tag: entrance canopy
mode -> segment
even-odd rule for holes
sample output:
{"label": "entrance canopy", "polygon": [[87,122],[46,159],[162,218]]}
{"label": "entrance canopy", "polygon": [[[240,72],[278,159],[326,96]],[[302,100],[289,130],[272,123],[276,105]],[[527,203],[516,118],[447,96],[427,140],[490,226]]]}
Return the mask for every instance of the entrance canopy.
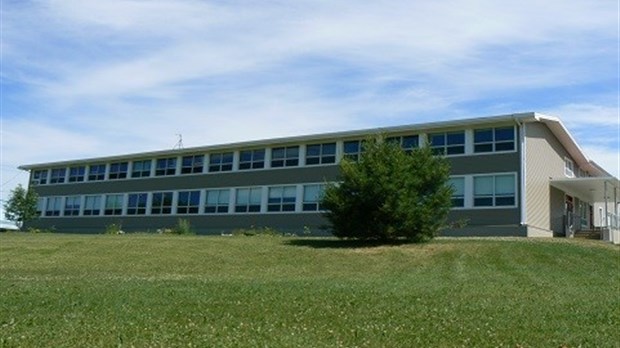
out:
{"label": "entrance canopy", "polygon": [[614,177],[593,177],[571,178],[566,178],[550,179],[550,185],[563,191],[570,195],[578,197],[579,199],[587,201],[591,203],[598,202],[612,202],[617,201],[620,190],[620,181]]}

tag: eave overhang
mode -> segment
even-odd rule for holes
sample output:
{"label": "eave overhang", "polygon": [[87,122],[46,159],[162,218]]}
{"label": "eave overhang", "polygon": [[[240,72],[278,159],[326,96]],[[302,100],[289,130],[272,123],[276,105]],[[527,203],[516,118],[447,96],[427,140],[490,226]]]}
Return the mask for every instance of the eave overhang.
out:
{"label": "eave overhang", "polygon": [[611,204],[614,200],[618,201],[620,193],[620,182],[617,178],[610,176],[606,177],[594,177],[572,178],[555,178],[550,179],[550,185],[563,191],[569,195],[577,197],[581,200],[592,203],[609,201]]}

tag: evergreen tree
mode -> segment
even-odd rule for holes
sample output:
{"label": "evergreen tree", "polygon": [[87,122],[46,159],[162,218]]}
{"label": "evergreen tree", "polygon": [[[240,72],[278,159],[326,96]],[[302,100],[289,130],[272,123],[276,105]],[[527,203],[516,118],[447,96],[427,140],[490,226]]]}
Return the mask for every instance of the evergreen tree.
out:
{"label": "evergreen tree", "polygon": [[25,190],[20,183],[16,188],[12,190],[9,198],[4,206],[6,219],[15,222],[18,227],[21,228],[25,222],[31,220],[37,216],[37,206],[38,196],[34,190],[31,189]]}
{"label": "evergreen tree", "polygon": [[333,235],[343,238],[387,241],[401,239],[413,241],[427,241],[434,237],[441,228],[445,226],[448,213],[451,206],[451,197],[452,189],[448,184],[450,169],[449,164],[444,157],[434,156],[429,146],[414,149],[410,152],[405,152],[397,143],[386,141],[382,137],[367,139],[363,146],[363,151],[358,162],[345,159],[340,163],[340,183],[328,185],[322,202],[327,211],[326,216],[331,224]]}

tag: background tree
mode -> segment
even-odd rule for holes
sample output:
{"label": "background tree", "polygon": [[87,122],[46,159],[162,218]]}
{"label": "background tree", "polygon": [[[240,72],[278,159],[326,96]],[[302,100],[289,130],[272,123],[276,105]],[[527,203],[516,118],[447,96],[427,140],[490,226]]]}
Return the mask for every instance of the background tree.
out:
{"label": "background tree", "polygon": [[403,238],[412,241],[427,241],[434,237],[440,228],[444,227],[451,204],[452,187],[448,185],[450,169],[449,164],[444,157],[434,156],[429,146],[415,149],[409,153],[401,149],[400,144],[384,140],[382,136],[366,140],[363,146],[364,151],[357,162],[346,159],[340,163],[340,183],[327,186],[322,202],[327,211],[326,216],[330,223],[335,236],[342,238],[389,241]]}
{"label": "background tree", "polygon": [[4,206],[6,219],[15,222],[17,226],[21,229],[24,223],[31,220],[37,216],[37,206],[38,196],[34,190],[31,189],[25,190],[20,183],[16,188],[12,190],[9,198]]}

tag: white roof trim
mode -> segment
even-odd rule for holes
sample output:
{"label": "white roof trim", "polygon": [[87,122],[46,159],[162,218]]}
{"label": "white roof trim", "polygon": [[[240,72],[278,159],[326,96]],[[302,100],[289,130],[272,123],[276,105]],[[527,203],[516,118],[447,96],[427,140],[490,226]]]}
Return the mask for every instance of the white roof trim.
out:
{"label": "white roof trim", "polygon": [[18,168],[25,170],[102,162],[119,161],[146,158],[190,155],[190,154],[220,151],[230,151],[275,145],[279,146],[294,143],[316,142],[325,140],[358,138],[378,133],[395,133],[411,131],[424,132],[455,127],[467,127],[491,124],[513,122],[541,122],[547,125],[552,132],[575,160],[579,166],[586,169],[595,176],[612,176],[588,158],[562,123],[559,118],[532,112],[520,113],[445,121],[398,126],[308,135],[268,139],[252,141],[187,148],[183,149],[154,151],[102,157],[23,165]]}
{"label": "white roof trim", "polygon": [[166,150],[100,157],[63,161],[22,165],[18,169],[27,170],[60,166],[102,162],[117,161],[145,158],[188,155],[202,152],[229,151],[275,145],[279,146],[294,143],[316,142],[324,140],[362,138],[372,134],[383,133],[395,133],[411,131],[422,132],[458,127],[503,123],[530,120],[534,120],[536,114],[532,112],[510,114],[495,116],[473,118],[398,126],[385,127],[339,132],[335,132],[289,137],[276,138],[234,143],[195,147],[171,150]]}
{"label": "white roof trim", "polygon": [[578,166],[597,176],[612,176],[593,161],[589,159],[559,118],[535,113],[535,121],[541,122],[547,125],[547,126],[560,142],[570,155],[576,162]]}

